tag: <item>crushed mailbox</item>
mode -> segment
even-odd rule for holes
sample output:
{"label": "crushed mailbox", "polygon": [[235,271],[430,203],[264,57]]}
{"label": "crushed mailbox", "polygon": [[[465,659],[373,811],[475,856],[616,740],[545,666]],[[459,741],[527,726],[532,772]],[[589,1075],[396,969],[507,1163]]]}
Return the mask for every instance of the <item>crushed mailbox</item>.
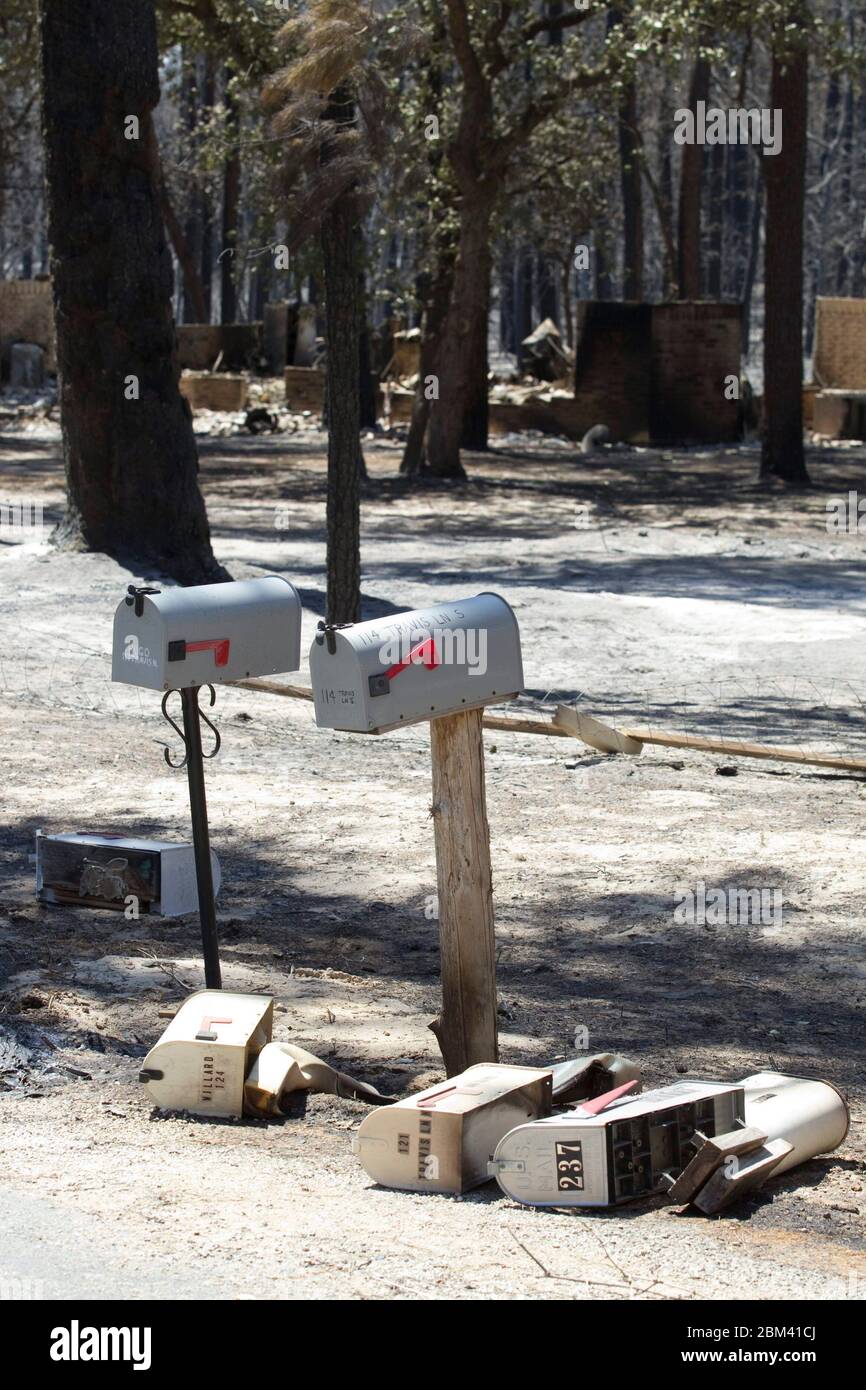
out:
{"label": "crushed mailbox", "polygon": [[692,1157],[696,1132],[709,1135],[730,1131],[744,1120],[744,1087],[719,1082],[685,1081],[633,1097],[623,1097],[596,1114],[582,1113],[580,1109],[515,1127],[499,1143],[488,1169],[506,1195],[525,1204],[544,1206],[609,1206],[664,1190],[666,1173],[679,1172]]}
{"label": "crushed mailbox", "polygon": [[390,618],[340,626],[321,625],[310,652],[310,670],[318,726],[359,733],[377,733],[507,700],[524,690],[519,628],[512,608],[499,594],[483,593],[467,599],[398,614]]}
{"label": "crushed mailbox", "polygon": [[132,586],[116,611],[114,623],[112,681],[161,691],[181,689],[297,670],[300,664],[301,601],[293,585],[280,575],[254,579],[161,590]]}

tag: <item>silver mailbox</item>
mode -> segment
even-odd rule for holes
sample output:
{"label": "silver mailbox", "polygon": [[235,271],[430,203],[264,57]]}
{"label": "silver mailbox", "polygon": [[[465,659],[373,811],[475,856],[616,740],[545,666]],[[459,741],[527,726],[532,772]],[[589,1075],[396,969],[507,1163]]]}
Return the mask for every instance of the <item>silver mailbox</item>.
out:
{"label": "silver mailbox", "polygon": [[500,595],[484,593],[470,598],[363,623],[325,627],[318,632],[309,657],[317,725],[346,731],[376,733],[509,699],[524,689],[519,627],[510,605]]}
{"label": "silver mailbox", "polygon": [[114,620],[112,681],[158,690],[180,689],[298,670],[300,663],[301,601],[293,585],[281,576],[162,590],[132,587],[119,605]]}

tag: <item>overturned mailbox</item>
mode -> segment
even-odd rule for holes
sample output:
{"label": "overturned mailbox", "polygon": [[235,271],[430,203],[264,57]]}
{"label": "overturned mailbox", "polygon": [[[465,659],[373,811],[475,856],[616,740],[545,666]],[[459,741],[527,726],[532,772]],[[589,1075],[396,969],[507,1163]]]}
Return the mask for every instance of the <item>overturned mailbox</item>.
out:
{"label": "overturned mailbox", "polygon": [[374,1087],[343,1074],[310,1052],[293,1044],[272,1041],[273,999],[269,996],[203,990],[187,997],[145,1060],[138,1079],[148,1087],[148,1099],[158,1107],[203,1116],[238,1118],[245,1114],[272,1117],[282,1115],[288,1094],[302,1090],[318,1091],[379,1105],[390,1104],[390,1098],[381,1095]]}
{"label": "overturned mailbox", "polygon": [[523,675],[519,629],[512,608],[499,594],[483,593],[474,597],[427,609],[408,611],[387,619],[339,626],[321,625],[309,654],[317,725],[350,732],[377,733],[506,700],[523,691]]}
{"label": "overturned mailbox", "polygon": [[[45,903],[107,908],[123,911],[133,897],[137,913],[170,916],[179,916],[196,910],[198,902],[193,845],[113,834],[92,834],[82,832],[48,835],[36,832],[36,884],[38,900]],[[210,853],[215,894],[220,890],[220,869],[216,854]]]}
{"label": "overturned mailbox", "polygon": [[820,1154],[830,1153],[843,1143],[850,1125],[850,1113],[846,1100],[833,1084],[820,1079],[796,1077],[774,1072],[763,1072],[748,1076],[739,1083],[744,1089],[746,1123],[760,1130],[771,1140],[784,1139],[792,1145],[791,1153],[784,1155],[775,1171],[776,1176]]}
{"label": "overturned mailbox", "polygon": [[256,1058],[271,1040],[273,1024],[273,999],[268,996],[225,993],[219,990],[203,990],[188,996],[144,1060],[138,1079],[148,1087],[148,1099],[158,1107],[212,1117],[241,1117],[244,1106],[244,1081]]}
{"label": "overturned mailbox", "polygon": [[115,613],[111,680],[158,691],[177,690],[257,676],[296,671],[300,666],[301,601],[293,585],[281,576],[268,576],[256,579],[165,589],[132,586]]}
{"label": "overturned mailbox", "polygon": [[369,1114],[362,1122],[352,1145],[368,1175],[381,1185],[410,1191],[459,1193],[487,1181],[489,1157],[502,1137],[516,1126],[550,1114],[552,1102],[552,1070],[481,1063],[446,1082]]}
{"label": "overturned mailbox", "polygon": [[672,1174],[678,1174],[692,1158],[702,1137],[729,1132],[745,1120],[744,1087],[720,1082],[684,1081],[634,1097],[624,1095],[593,1115],[579,1108],[514,1128],[499,1142],[489,1169],[507,1196],[526,1204],[542,1206],[600,1206],[616,1204],[665,1190]]}

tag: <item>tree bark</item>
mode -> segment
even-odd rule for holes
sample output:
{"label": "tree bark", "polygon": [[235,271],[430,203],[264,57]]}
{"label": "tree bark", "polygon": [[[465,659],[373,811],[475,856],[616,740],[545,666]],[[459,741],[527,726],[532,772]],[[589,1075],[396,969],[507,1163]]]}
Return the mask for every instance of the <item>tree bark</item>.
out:
{"label": "tree bark", "polygon": [[[327,559],[327,622],[352,623],[360,619],[360,484],[363,466],[360,442],[360,378],[362,310],[362,272],[361,239],[357,201],[351,189],[335,200],[322,221],[321,242],[325,283],[326,391],[328,422]],[[325,115],[339,128],[355,124],[355,104],[348,91],[336,90]],[[330,142],[321,150],[323,164],[333,156]]]}
{"label": "tree bark", "polygon": [[159,99],[157,39],[153,0],[42,0],[43,131],[46,157],[62,425],[69,508],[57,538],[75,546],[105,552],[140,570],[153,567],[187,583],[229,578],[213,557],[206,514],[197,479],[197,456],[189,407],[178,390],[179,372],[171,305],[172,269],[160,208],[159,163],[151,114]]}
{"label": "tree bark", "polygon": [[[701,193],[704,147],[695,143],[682,146],[682,155],[679,212],[678,282],[680,299],[695,300],[701,297]],[[710,82],[710,63],[699,56],[693,65],[687,106],[695,112],[698,101],[708,101]]]}
{"label": "tree bark", "polygon": [[764,433],[762,445],[761,477],[778,477],[793,486],[810,484],[805,464],[802,409],[803,345],[803,259],[808,89],[808,53],[804,46],[785,54],[773,52],[770,108],[782,111],[782,150],[774,156],[764,155],[762,160],[766,193],[764,370]]}
{"label": "tree bark", "polygon": [[472,335],[474,356],[469,365],[469,388],[461,438],[461,448],[478,452],[487,450],[488,444],[489,412],[488,385],[489,363],[487,336],[489,301],[478,306],[479,322],[476,330]]}
{"label": "tree bark", "polygon": [[224,164],[221,262],[221,305],[220,320],[223,325],[237,322],[237,288],[236,277],[238,270],[235,264],[237,254],[241,168],[238,146],[239,134],[238,107],[230,88],[231,73],[227,71],[225,99],[227,115],[226,127],[228,138],[232,146]]}
{"label": "tree bark", "polygon": [[[208,191],[203,185],[199,191],[201,225],[202,229],[201,254],[201,278],[204,291],[205,305],[205,322],[210,324],[213,314],[214,243],[215,227],[214,207]],[[205,112],[210,113],[216,102],[216,64],[212,53],[206,53],[203,59],[203,105]]]}
{"label": "tree bark", "polygon": [[725,162],[728,146],[716,145],[711,150],[709,161],[706,276],[705,280],[707,297],[711,300],[718,301],[722,293],[722,274],[724,255],[724,188]]}
{"label": "tree bark", "polygon": [[637,97],[635,85],[630,82],[624,90],[618,113],[618,130],[623,211],[624,263],[623,296],[625,300],[641,300],[643,296],[643,213]]}
{"label": "tree bark", "polygon": [[493,200],[489,190],[479,190],[472,197],[464,193],[452,295],[444,322],[436,365],[439,396],[431,404],[427,438],[427,468],[432,476],[458,479],[466,477],[460,458],[460,447],[464,424],[473,389],[472,369],[486,354],[487,309],[491,269],[490,228]]}
{"label": "tree bark", "polygon": [[410,477],[418,474],[426,462],[425,441],[431,402],[427,393],[429,378],[434,375],[441,336],[453,287],[455,252],[449,240],[438,246],[436,265],[423,314],[418,384],[416,388],[411,421],[406,444],[400,466],[400,473]]}
{"label": "tree bark", "polygon": [[194,316],[190,318],[184,313],[185,322],[204,323],[205,307],[204,291],[194,255],[178,218],[173,207],[164,176],[161,171],[160,176],[160,202],[164,221],[182,272],[184,291],[184,309],[189,308]]}
{"label": "tree bark", "polygon": [[742,327],[742,352],[744,357],[748,356],[750,348],[753,292],[757,276],[760,255],[761,225],[764,212],[764,180],[759,172],[754,182],[748,249],[742,295],[743,312]]}

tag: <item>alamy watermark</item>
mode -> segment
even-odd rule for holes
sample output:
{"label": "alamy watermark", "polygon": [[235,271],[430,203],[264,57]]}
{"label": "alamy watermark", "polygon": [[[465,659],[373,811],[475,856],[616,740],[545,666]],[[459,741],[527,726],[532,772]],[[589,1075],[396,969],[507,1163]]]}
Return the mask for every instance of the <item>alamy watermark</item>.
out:
{"label": "alamy watermark", "polygon": [[856,491],[850,490],[846,497],[837,497],[826,499],[826,528],[829,533],[841,533],[856,534],[861,531],[866,532],[866,497],[861,498]]}
{"label": "alamy watermark", "polygon": [[739,926],[748,925],[776,925],[782,922],[783,902],[781,893],[776,887],[728,888],[708,888],[702,880],[695,885],[675,884],[673,918],[677,925]]}
{"label": "alamy watermark", "polygon": [[706,102],[698,100],[694,111],[684,107],[675,112],[674,142],[680,145],[705,145],[736,144],[762,146],[764,155],[775,156],[782,150],[782,109],[735,109],[708,108]]}
{"label": "alamy watermark", "polygon": [[45,529],[43,504],[25,499],[12,502],[0,500],[0,540],[22,540],[43,535]]}
{"label": "alamy watermark", "polygon": [[410,666],[423,666],[430,670],[443,666],[453,665],[466,667],[469,675],[484,675],[487,670],[488,635],[486,628],[444,628],[435,632],[419,630],[399,634],[386,640],[381,646],[378,653],[379,660],[392,676]]}

